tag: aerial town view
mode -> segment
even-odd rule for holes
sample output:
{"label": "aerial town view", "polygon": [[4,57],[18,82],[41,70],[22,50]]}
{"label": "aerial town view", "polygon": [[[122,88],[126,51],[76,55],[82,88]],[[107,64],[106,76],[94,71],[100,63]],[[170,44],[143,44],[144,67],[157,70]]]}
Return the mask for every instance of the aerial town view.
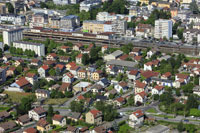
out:
{"label": "aerial town view", "polygon": [[0,133],[200,133],[200,0],[0,0]]}

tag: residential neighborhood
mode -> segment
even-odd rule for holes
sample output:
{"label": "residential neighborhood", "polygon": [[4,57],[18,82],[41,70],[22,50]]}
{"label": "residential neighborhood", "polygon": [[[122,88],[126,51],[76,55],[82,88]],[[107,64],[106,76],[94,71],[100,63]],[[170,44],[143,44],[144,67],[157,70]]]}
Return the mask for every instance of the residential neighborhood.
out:
{"label": "residential neighborhood", "polygon": [[184,0],[180,1],[120,0],[40,0],[17,1],[10,0],[0,2],[0,133],[117,133],[187,133],[200,133],[200,26],[200,2],[195,0],[193,1]]}

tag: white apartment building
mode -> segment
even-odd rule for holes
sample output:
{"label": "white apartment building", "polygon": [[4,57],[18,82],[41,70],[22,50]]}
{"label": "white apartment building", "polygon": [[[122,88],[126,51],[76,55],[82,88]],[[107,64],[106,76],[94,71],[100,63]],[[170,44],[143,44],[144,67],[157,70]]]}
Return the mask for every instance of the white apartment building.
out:
{"label": "white apartment building", "polygon": [[18,48],[22,48],[24,52],[26,50],[31,50],[35,52],[38,56],[45,56],[45,48],[44,44],[34,43],[30,42],[16,41],[14,42],[13,43],[13,47]]}
{"label": "white apartment building", "polygon": [[155,23],[154,38],[158,39],[166,37],[167,39],[171,39],[169,38],[172,37],[172,26],[173,24],[171,20],[159,19],[160,20],[156,20]]}
{"label": "white apartment building", "polygon": [[19,28],[15,29],[7,29],[3,31],[3,40],[4,46],[6,44],[10,46],[12,42],[22,40],[23,38],[23,34],[22,33],[23,29],[22,28]]}
{"label": "white apartment building", "polygon": [[93,8],[100,6],[101,2],[101,0],[85,0],[81,2],[80,5],[80,13],[82,11],[86,11],[87,12],[91,10]]}
{"label": "white apartment building", "polygon": [[109,21],[120,20],[118,19],[124,20],[128,22],[131,22],[133,18],[133,15],[129,15],[117,14],[111,14],[107,12],[99,12],[96,17],[96,20],[99,21]]}

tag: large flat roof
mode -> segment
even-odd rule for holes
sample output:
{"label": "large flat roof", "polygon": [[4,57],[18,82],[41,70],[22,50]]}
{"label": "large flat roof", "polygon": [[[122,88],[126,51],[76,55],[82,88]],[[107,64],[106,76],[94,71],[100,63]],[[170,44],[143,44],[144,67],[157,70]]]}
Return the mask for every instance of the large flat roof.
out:
{"label": "large flat roof", "polygon": [[130,61],[116,60],[110,60],[109,62],[108,60],[106,64],[109,65],[113,65],[127,67],[133,67],[131,68],[135,67],[137,67],[135,66],[139,63]]}

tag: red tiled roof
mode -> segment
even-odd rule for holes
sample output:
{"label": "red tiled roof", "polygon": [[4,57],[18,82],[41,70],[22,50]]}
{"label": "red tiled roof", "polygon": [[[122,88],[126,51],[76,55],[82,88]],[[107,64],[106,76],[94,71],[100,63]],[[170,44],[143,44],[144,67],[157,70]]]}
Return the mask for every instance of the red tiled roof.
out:
{"label": "red tiled roof", "polygon": [[86,98],[82,95],[81,95],[77,97],[77,99],[82,100],[84,100]]}
{"label": "red tiled roof", "polygon": [[117,101],[121,103],[125,101],[126,100],[122,97],[120,97],[116,99]]}
{"label": "red tiled roof", "polygon": [[76,58],[82,58],[83,54],[79,54]]}
{"label": "red tiled roof", "polygon": [[26,85],[31,84],[24,78],[26,77],[23,77],[21,78],[15,83],[21,87],[25,86]]}
{"label": "red tiled roof", "polygon": [[64,75],[66,75],[70,78],[73,78],[75,76],[70,72],[68,72]]}
{"label": "red tiled roof", "polygon": [[59,68],[61,71],[65,66],[61,64],[57,64],[55,67],[55,68]]}
{"label": "red tiled roof", "polygon": [[37,133],[37,130],[35,128],[31,127],[25,130],[24,131],[24,132],[29,133]]}
{"label": "red tiled roof", "polygon": [[72,67],[76,66],[76,63],[75,62],[71,62],[67,64],[70,65]]}
{"label": "red tiled roof", "polygon": [[136,70],[132,70],[128,73],[131,75],[135,75],[140,71]]}
{"label": "red tiled roof", "polygon": [[159,75],[159,72],[149,71],[144,71],[140,73],[142,74],[141,75],[145,77],[146,78],[155,77]]}
{"label": "red tiled roof", "polygon": [[94,118],[96,117],[98,113],[101,113],[101,111],[94,109],[89,111],[93,114]]}
{"label": "red tiled roof", "polygon": [[55,114],[52,119],[60,122],[62,121],[64,117],[60,115],[56,114]]}
{"label": "red tiled roof", "polygon": [[59,47],[62,49],[67,49],[71,47],[68,46],[62,45],[64,46]]}
{"label": "red tiled roof", "polygon": [[167,72],[163,74],[162,77],[164,77],[168,78],[172,75],[171,74],[170,72]]}
{"label": "red tiled roof", "polygon": [[155,85],[157,86],[153,87],[159,91],[160,91],[165,87],[161,86]]}
{"label": "red tiled roof", "polygon": [[127,83],[122,81],[121,83],[120,81],[119,85],[122,87],[126,87],[127,85]]}
{"label": "red tiled roof", "polygon": [[26,77],[33,77],[37,74],[33,73],[30,72],[26,74]]}
{"label": "red tiled roof", "polygon": [[140,61],[142,58],[142,56],[135,56],[134,58],[135,60]]}
{"label": "red tiled roof", "polygon": [[42,119],[40,119],[37,123],[38,126],[43,127],[47,126],[49,124],[46,120]]}
{"label": "red tiled roof", "polygon": [[177,77],[181,79],[187,79],[189,76],[185,74],[183,74],[179,73],[181,74],[176,74]]}
{"label": "red tiled roof", "polygon": [[144,116],[144,114],[142,110],[138,110],[132,113],[138,118]]}
{"label": "red tiled roof", "polygon": [[34,63],[38,63],[40,61],[37,59],[32,59],[31,62]]}
{"label": "red tiled roof", "polygon": [[56,53],[51,53],[48,55],[50,55],[54,58],[57,56]]}
{"label": "red tiled roof", "polygon": [[33,109],[36,113],[40,115],[41,114],[46,113],[46,112],[42,107],[38,107]]}
{"label": "red tiled roof", "polygon": [[41,68],[45,69],[43,70],[48,70],[50,68],[46,65],[43,65]]}
{"label": "red tiled roof", "polygon": [[144,92],[146,91],[144,91],[137,94],[139,95],[143,98],[146,98],[144,97],[148,95]]}
{"label": "red tiled roof", "polygon": [[123,60],[125,60],[130,56],[126,54],[127,55],[123,55],[118,59]]}
{"label": "red tiled roof", "polygon": [[136,86],[138,88],[143,88],[143,90],[146,86],[146,84],[141,82],[138,80],[137,79],[135,87]]}

